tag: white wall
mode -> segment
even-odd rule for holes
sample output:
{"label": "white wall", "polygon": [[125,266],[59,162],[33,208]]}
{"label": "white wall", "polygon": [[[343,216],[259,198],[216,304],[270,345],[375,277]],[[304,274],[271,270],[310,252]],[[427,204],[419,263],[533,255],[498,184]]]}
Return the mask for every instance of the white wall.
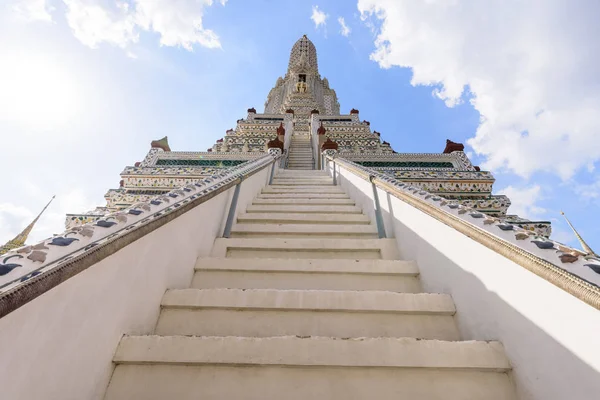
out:
{"label": "white wall", "polygon": [[[0,398],[9,400],[67,400],[102,399],[113,369],[112,358],[122,334],[151,334],[156,324],[161,298],[167,288],[189,288],[196,259],[209,255],[216,237],[221,236],[233,187],[152,232],[4,317],[0,321]],[[242,183],[237,212],[244,209],[266,183],[272,167],[268,166]]]}
{"label": "white wall", "polygon": [[[600,397],[600,312],[522,267],[382,190],[378,190],[388,237],[395,237],[404,259],[417,260],[425,291],[451,294],[458,308],[456,319],[463,339],[501,340],[513,367],[513,376],[521,400],[587,400]],[[374,220],[371,183],[338,166],[338,181]]]}

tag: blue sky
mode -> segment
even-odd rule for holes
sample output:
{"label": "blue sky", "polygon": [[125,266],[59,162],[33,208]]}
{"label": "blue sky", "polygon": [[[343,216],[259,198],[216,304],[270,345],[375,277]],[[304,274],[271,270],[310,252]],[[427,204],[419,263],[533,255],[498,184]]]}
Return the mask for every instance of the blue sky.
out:
{"label": "blue sky", "polygon": [[[497,180],[494,191],[510,195],[514,204],[512,211],[533,219],[552,220],[557,241],[577,244],[559,214],[563,208],[594,249],[600,249],[600,178],[597,172],[600,148],[596,133],[600,130],[600,79],[597,72],[598,29],[593,19],[600,9],[593,1],[580,1],[575,9],[563,0],[532,1],[525,5],[517,1],[396,1],[388,0],[316,1],[104,0],[7,0],[0,5],[0,129],[3,151],[0,163],[5,190],[0,194],[0,243],[10,239],[27,224],[53,193],[58,197],[31,237],[34,241],[62,231],[65,212],[84,211],[102,203],[105,190],[117,187],[122,168],[144,158],[151,140],[168,135],[172,150],[206,150],[254,106],[261,112],[267,95],[277,78],[285,73],[292,44],[305,33],[317,47],[320,72],[337,92],[343,113],[354,107],[398,152],[442,152],[447,138],[465,143],[474,164],[492,170]],[[350,31],[342,32],[340,16]]]}

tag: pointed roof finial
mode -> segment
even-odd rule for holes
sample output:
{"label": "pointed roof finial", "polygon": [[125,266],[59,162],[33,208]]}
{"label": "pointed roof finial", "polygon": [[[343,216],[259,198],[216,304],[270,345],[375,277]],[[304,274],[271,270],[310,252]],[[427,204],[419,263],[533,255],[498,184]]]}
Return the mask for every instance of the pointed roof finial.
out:
{"label": "pointed roof finial", "polygon": [[591,257],[600,258],[591,248],[585,241],[577,231],[565,214],[563,211],[560,211],[563,216],[573,231],[578,240],[579,241],[582,248],[587,254],[588,257]]}
{"label": "pointed roof finial", "polygon": [[42,210],[30,224],[20,233],[13,239],[7,242],[4,246],[0,247],[0,254],[3,254],[13,249],[18,248],[24,246],[27,239],[34,226],[41,216],[45,211],[56,196],[54,194],[50,200]]}

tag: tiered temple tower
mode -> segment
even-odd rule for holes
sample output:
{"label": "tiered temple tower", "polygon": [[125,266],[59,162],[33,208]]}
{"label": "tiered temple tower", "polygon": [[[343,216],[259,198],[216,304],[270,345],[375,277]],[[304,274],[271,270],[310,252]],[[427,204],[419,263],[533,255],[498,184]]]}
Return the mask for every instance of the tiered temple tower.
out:
{"label": "tiered temple tower", "polygon": [[138,202],[149,201],[152,197],[212,175],[216,172],[264,155],[271,146],[284,148],[285,136],[307,136],[314,139],[312,163],[315,170],[321,167],[319,154],[323,147],[335,150],[347,159],[444,198],[517,225],[546,237],[550,237],[551,227],[549,221],[532,221],[513,215],[506,215],[511,201],[506,195],[492,195],[494,180],[492,173],[473,165],[464,152],[464,145],[447,140],[442,152],[422,153],[404,153],[393,150],[388,142],[381,139],[382,133],[371,130],[370,121],[360,120],[359,110],[353,109],[347,114],[342,114],[335,90],[330,88],[328,80],[319,73],[316,47],[305,35],[293,45],[286,74],[278,78],[267,96],[264,113],[257,113],[255,108],[249,108],[246,118],[238,120],[235,129],[226,130],[226,135],[205,152],[185,151],[172,151],[166,138],[151,142],[151,149],[143,160],[125,168],[121,174],[120,187],[106,192],[106,206],[83,214],[67,214],[66,228],[93,221],[108,213],[128,207]]}
{"label": "tiered temple tower", "polygon": [[491,195],[493,176],[471,165],[460,144],[448,142],[443,153],[415,154],[394,152],[356,111],[341,115],[335,94],[318,74],[315,48],[305,36],[293,48],[288,71],[271,92],[263,115],[253,109],[208,152],[173,152],[165,139],[153,142],[145,160],[124,170],[121,188],[108,192],[108,206],[80,218],[98,220],[77,226],[37,243],[13,248],[0,257],[0,345],[0,392],[5,399],[204,400],[406,399],[589,400],[600,391],[600,344],[596,338],[600,317],[600,256],[576,233],[583,249],[573,248],[506,221],[507,199]]}

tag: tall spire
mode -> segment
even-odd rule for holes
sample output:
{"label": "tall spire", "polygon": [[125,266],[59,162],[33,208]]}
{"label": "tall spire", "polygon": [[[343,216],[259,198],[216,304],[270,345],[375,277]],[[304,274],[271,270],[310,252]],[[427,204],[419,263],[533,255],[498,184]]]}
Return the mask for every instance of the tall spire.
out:
{"label": "tall spire", "polygon": [[593,257],[600,258],[591,248],[580,235],[570,221],[566,216],[562,210],[561,213],[573,231],[575,235],[580,243],[582,248],[587,254],[587,256]]}
{"label": "tall spire", "polygon": [[18,248],[24,246],[27,239],[34,226],[41,216],[43,214],[55,197],[54,195],[42,210],[30,224],[20,233],[13,239],[7,242],[4,246],[0,247],[0,254],[3,254],[13,249]]}
{"label": "tall spire", "polygon": [[314,45],[305,34],[293,46],[290,55],[288,67],[288,74],[292,72],[301,72],[305,73],[310,72],[318,74],[318,70],[317,53]]}

